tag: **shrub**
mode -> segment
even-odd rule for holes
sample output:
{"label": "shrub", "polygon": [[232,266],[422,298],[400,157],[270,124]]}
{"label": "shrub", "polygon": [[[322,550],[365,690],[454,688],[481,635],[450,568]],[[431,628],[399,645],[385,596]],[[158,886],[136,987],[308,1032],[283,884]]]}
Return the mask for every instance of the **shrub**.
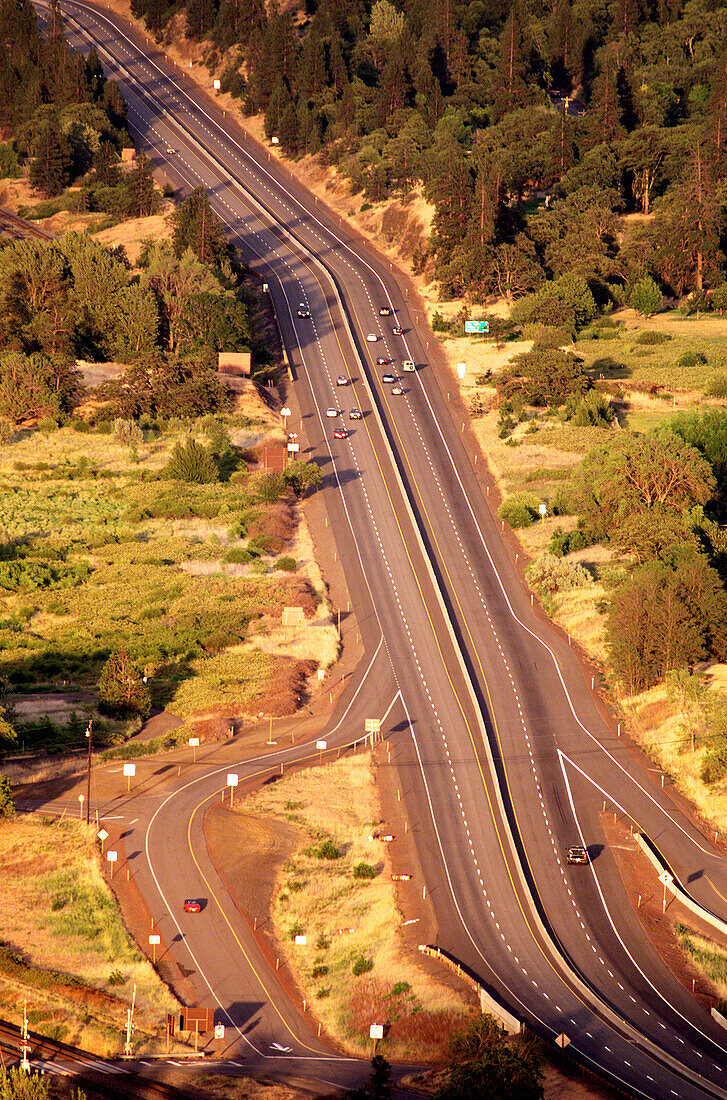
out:
{"label": "shrub", "polygon": [[287,556],[282,556],[274,563],[274,569],[280,571],[289,572],[291,573],[296,571],[297,567],[297,562],[293,557]]}
{"label": "shrub", "polygon": [[136,420],[117,418],[113,424],[113,433],[116,440],[121,443],[126,444],[138,443],[143,442],[143,432]]}
{"label": "shrub", "polygon": [[219,480],[219,469],[210,451],[189,436],[184,445],[176,443],[164,472],[166,478],[188,483],[201,484],[208,484]]}
{"label": "shrub", "polygon": [[574,333],[572,329],[563,327],[546,327],[539,333],[534,342],[534,346],[538,348],[551,349],[559,349],[565,346],[573,343]]}
{"label": "shrub", "polygon": [[301,936],[305,934],[305,929],[300,921],[296,921],[290,926],[289,931],[289,937],[293,942],[297,936]]}
{"label": "shrub", "polygon": [[689,369],[700,364],[705,365],[707,362],[707,358],[702,352],[688,351],[679,356],[678,364],[680,367]]}
{"label": "shrub", "polygon": [[516,302],[511,311],[511,316],[514,321],[525,322],[537,322],[551,326],[564,326],[570,328],[581,328],[590,322],[597,314],[597,307],[594,297],[585,280],[580,275],[566,274],[552,282],[548,282],[535,293],[528,295]]}
{"label": "shrub", "polygon": [[15,811],[14,804],[12,799],[10,783],[6,775],[0,774],[0,821],[11,817]]}
{"label": "shrub", "polygon": [[661,310],[663,302],[661,290],[652,278],[647,275],[638,281],[634,286],[629,297],[629,304],[643,316],[650,316]]}
{"label": "shrub", "polygon": [[7,445],[12,441],[13,435],[13,428],[9,420],[5,418],[0,418],[0,445]]}
{"label": "shrub", "polygon": [[722,314],[727,310],[727,283],[724,283],[715,289],[712,295],[712,308]]}
{"label": "shrub", "polygon": [[329,839],[327,839],[320,844],[318,848],[313,850],[312,854],[318,858],[332,861],[339,859],[341,854],[337,846]]}
{"label": "shrub", "polygon": [[635,340],[635,344],[650,346],[656,346],[668,342],[672,339],[671,335],[663,332],[647,330],[638,334]]}
{"label": "shrub", "polygon": [[570,397],[566,406],[566,418],[571,420],[574,425],[579,427],[596,426],[609,426],[614,418],[614,411],[608,398],[602,393],[592,390],[580,398]]}
{"label": "shrub", "polygon": [[561,528],[557,528],[553,533],[548,548],[549,553],[556,557],[562,557],[567,554],[584,548],[591,544],[591,542],[582,529],[578,527],[565,534]]}
{"label": "shrub", "polygon": [[373,968],[373,962],[362,955],[359,955],[352,965],[352,971],[355,976],[359,976],[365,973],[370,972]]}
{"label": "shrub", "polygon": [[257,575],[265,575],[268,571],[268,563],[260,559],[252,560],[250,567],[250,572]]}
{"label": "shrub", "polygon": [[314,979],[323,976],[327,975],[329,969],[327,965],[323,964],[315,964],[312,970],[312,976]]}
{"label": "shrub", "polygon": [[588,584],[590,579],[586,570],[577,563],[566,561],[562,558],[546,552],[530,564],[526,570],[526,575],[530,584],[539,591],[551,594],[561,591],[567,591]]}
{"label": "shrub", "polygon": [[246,564],[252,561],[253,557],[248,550],[240,547],[230,547],[225,553],[223,559],[225,562],[233,564]]}
{"label": "shrub", "polygon": [[120,986],[125,984],[126,980],[121,972],[118,968],[111,971],[108,980],[108,984],[111,986]]}
{"label": "shrub", "polygon": [[498,517],[512,528],[520,528],[529,527],[539,516],[538,506],[540,502],[531,494],[518,493],[503,501],[498,510]]}
{"label": "shrub", "polygon": [[724,374],[718,373],[712,378],[705,389],[705,395],[718,398],[727,398],[727,378]]}
{"label": "shrub", "polygon": [[718,735],[711,743],[704,753],[701,764],[700,775],[703,782],[710,787],[719,783],[727,777],[727,738]]}
{"label": "shrub", "polygon": [[361,861],[353,866],[353,877],[357,879],[372,879],[376,877],[376,871],[373,866],[363,861]]}

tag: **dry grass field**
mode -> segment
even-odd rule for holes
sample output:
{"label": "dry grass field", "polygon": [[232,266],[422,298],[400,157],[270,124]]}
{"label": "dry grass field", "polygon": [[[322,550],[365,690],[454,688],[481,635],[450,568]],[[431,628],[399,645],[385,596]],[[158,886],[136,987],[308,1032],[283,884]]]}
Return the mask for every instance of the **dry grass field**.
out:
{"label": "dry grass field", "polygon": [[0,997],[4,1017],[19,1020],[26,998],[31,1029],[104,1055],[119,1052],[123,1047],[126,1012],[136,986],[137,1010],[137,1039],[142,1050],[161,1049],[166,1011],[174,1011],[176,1002],[124,929],[115,900],[100,874],[94,832],[77,822],[24,817],[0,824],[0,893],[4,899],[0,919]]}
{"label": "dry grass field", "polygon": [[[246,801],[240,812],[271,816],[296,825],[301,833],[299,847],[280,872],[272,909],[275,932],[302,993],[328,1033],[348,1049],[360,1055],[370,1053],[369,1025],[374,1022],[390,1023],[390,1029],[379,1050],[387,1058],[419,1060],[437,1056],[444,1049],[450,1029],[463,1019],[464,1007],[448,985],[437,983],[418,963],[397,933],[401,923],[384,846],[368,839],[381,818],[368,755],[358,755],[282,778]],[[373,877],[359,879],[353,869],[362,864]],[[296,935],[305,935],[306,944],[295,944]],[[337,853],[339,858],[325,858],[324,852]]]}

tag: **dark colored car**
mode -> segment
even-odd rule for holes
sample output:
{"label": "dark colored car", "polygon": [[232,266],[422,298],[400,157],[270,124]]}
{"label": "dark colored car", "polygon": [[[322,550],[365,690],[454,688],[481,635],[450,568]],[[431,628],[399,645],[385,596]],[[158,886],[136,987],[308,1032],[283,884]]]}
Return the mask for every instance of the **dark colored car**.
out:
{"label": "dark colored car", "polygon": [[586,848],[580,845],[573,845],[568,848],[567,857],[568,864],[585,865],[589,864],[589,856]]}
{"label": "dark colored car", "polygon": [[389,357],[381,356],[376,359],[377,365],[388,365],[391,361]]}
{"label": "dark colored car", "polygon": [[395,383],[396,379],[395,375],[390,373],[386,373],[382,375],[382,382],[387,383]]}
{"label": "dark colored car", "polygon": [[392,328],[392,334],[398,336],[403,335],[404,331],[402,327],[398,326],[396,326]]}
{"label": "dark colored car", "polygon": [[190,913],[197,913],[201,912],[202,907],[200,901],[196,899],[186,899],[184,902],[184,911]]}
{"label": "dark colored car", "polygon": [[306,319],[310,317],[310,313],[308,309],[302,302],[297,309],[297,316],[300,318]]}

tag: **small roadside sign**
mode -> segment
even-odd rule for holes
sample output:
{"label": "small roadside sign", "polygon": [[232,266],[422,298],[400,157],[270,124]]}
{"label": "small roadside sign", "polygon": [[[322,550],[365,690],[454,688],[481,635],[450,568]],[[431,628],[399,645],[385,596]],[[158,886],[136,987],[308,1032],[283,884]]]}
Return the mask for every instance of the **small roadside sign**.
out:
{"label": "small roadside sign", "polygon": [[316,749],[320,751],[327,749],[327,740],[316,740]]}
{"label": "small roadside sign", "polygon": [[131,777],[135,776],[136,772],[136,763],[124,763],[123,768],[123,775],[126,777]]}
{"label": "small roadside sign", "polygon": [[465,334],[485,334],[489,333],[489,322],[482,320],[475,321],[471,320],[465,322]]}
{"label": "small roadside sign", "polygon": [[557,1036],[555,1041],[558,1046],[563,1049],[570,1044],[570,1038],[564,1033],[562,1033]]}
{"label": "small roadside sign", "polygon": [[107,861],[112,863],[118,861],[118,852],[111,850],[107,852]]}
{"label": "small roadside sign", "polygon": [[295,940],[295,944],[301,946],[305,946],[307,943],[307,937],[304,935],[296,935]]}
{"label": "small roadside sign", "polygon": [[374,1040],[379,1040],[383,1038],[383,1025],[377,1024],[370,1024],[370,1038]]}
{"label": "small roadside sign", "polygon": [[214,1030],[214,1035],[215,1039],[219,1040],[224,1039],[225,1033],[225,1025],[221,1024],[216,1024]]}
{"label": "small roadside sign", "polygon": [[663,883],[666,886],[673,882],[673,877],[669,872],[665,870],[659,876],[659,881]]}

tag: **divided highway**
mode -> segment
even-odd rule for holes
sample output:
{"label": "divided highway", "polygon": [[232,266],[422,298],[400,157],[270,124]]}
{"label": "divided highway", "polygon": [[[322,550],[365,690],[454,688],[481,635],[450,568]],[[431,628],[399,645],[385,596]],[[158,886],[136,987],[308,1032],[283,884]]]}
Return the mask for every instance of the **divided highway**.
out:
{"label": "divided highway", "polygon": [[[323,467],[328,510],[366,650],[358,682],[349,686],[325,735],[332,746],[359,737],[365,714],[387,714],[383,732],[390,738],[410,818],[416,825],[420,860],[439,923],[439,945],[464,961],[512,1012],[549,1040],[565,1033],[577,1057],[640,1096],[727,1097],[727,1036],[668,972],[631,911],[598,816],[604,800],[649,835],[701,903],[718,910],[727,891],[724,862],[662,792],[650,783],[600,716],[569,645],[538,619],[512,566],[433,371],[394,272],[197,91],[118,17],[71,0],[64,5],[68,33],[96,46],[104,64],[123,89],[135,137],[182,191],[202,185],[246,262],[268,282],[292,370],[310,455]],[[178,929],[177,951],[198,991],[259,1058],[290,1057],[316,1062],[312,1072],[338,1080],[347,1076],[340,1061],[321,1069],[327,1053],[292,1007],[248,941],[243,944],[234,908],[210,868],[194,858],[202,845],[200,817],[206,799],[217,796],[232,762],[240,776],[278,766],[310,749],[298,745],[254,761],[232,761],[147,807],[128,840],[145,853],[137,878],[146,897],[167,906]],[[216,900],[202,921],[183,918],[178,900],[202,874]],[[418,371],[402,376],[405,393],[394,397],[375,358],[417,362]],[[345,421],[348,437],[336,440],[325,408],[356,406],[366,413],[362,421]],[[589,868],[568,868],[562,853],[578,840],[595,856]],[[340,373],[351,379],[345,388],[335,385]],[[303,302],[311,317],[296,316]]]}

